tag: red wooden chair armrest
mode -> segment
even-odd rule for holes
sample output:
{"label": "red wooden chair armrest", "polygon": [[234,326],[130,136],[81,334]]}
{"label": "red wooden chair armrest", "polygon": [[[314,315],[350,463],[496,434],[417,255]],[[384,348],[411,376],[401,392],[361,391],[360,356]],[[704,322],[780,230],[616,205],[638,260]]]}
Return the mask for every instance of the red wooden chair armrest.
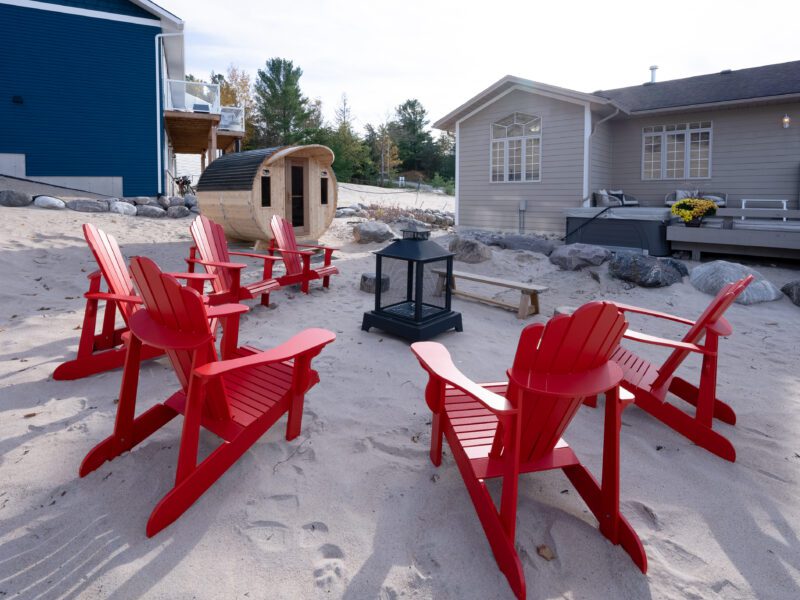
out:
{"label": "red wooden chair armrest", "polygon": [[208,318],[217,318],[245,313],[249,310],[249,307],[239,304],[226,303],[224,304],[208,306],[206,310]]}
{"label": "red wooden chair armrest", "polygon": [[95,270],[87,275],[87,279],[91,280],[99,278],[103,275],[102,274],[100,270]]}
{"label": "red wooden chair armrest", "polygon": [[314,248],[332,252],[340,249],[339,247],[335,247],[319,245],[309,244],[302,244],[298,243],[297,246],[302,247]]}
{"label": "red wooden chair armrest", "polygon": [[714,352],[708,351],[704,347],[694,344],[679,341],[675,341],[628,329],[623,336],[624,338],[649,344],[654,345],[686,350],[703,354],[714,354]]}
{"label": "red wooden chair armrest", "polygon": [[177,279],[195,280],[199,280],[208,281],[215,279],[216,276],[211,274],[205,273],[188,273],[182,272],[178,273],[177,272],[173,273],[165,273]]}
{"label": "red wooden chair armrest", "polygon": [[417,357],[420,363],[429,374],[442,380],[479,401],[496,414],[517,412],[515,408],[503,397],[488,390],[471,380],[458,370],[452,361],[450,354],[444,346],[435,342],[418,342],[411,345],[411,350]]}
{"label": "red wooden chair armrest", "polygon": [[285,361],[305,354],[317,351],[335,339],[335,333],[323,329],[311,328],[301,332],[275,348],[244,357],[206,364],[194,370],[195,375],[202,378],[212,378],[239,369]]}
{"label": "red wooden chair armrest", "polygon": [[314,252],[310,251],[290,250],[277,247],[273,249],[279,251],[283,253],[295,254],[303,256],[313,256]]}
{"label": "red wooden chair armrest", "polygon": [[229,251],[229,254],[232,255],[248,257],[260,259],[267,261],[281,261],[280,257],[265,255],[254,253],[243,252],[233,251]]}
{"label": "red wooden chair armrest", "polygon": [[84,298],[95,300],[102,300],[122,302],[137,304],[142,304],[142,299],[137,296],[120,295],[106,292],[88,292],[84,294]]}
{"label": "red wooden chair armrest", "polygon": [[614,303],[621,312],[629,312],[678,322],[687,325],[692,326],[696,323],[690,320],[675,316],[668,313],[661,312],[634,306],[617,303]]}
{"label": "red wooden chair armrest", "polygon": [[733,332],[733,328],[727,319],[720,317],[718,321],[708,326],[707,330],[712,333],[722,337],[726,336],[730,336]]}
{"label": "red wooden chair armrest", "polygon": [[543,376],[533,373],[528,377],[522,378],[511,369],[508,371],[509,379],[535,393],[552,396],[573,398],[578,397],[593,396],[607,391],[619,385],[623,377],[622,369],[616,363],[609,361],[589,371],[565,373],[550,373]]}
{"label": "red wooden chair armrest", "polygon": [[198,259],[186,259],[192,261],[205,266],[209,266],[223,268],[233,270],[240,270],[246,268],[246,265],[241,263],[222,262],[212,261],[206,261]]}

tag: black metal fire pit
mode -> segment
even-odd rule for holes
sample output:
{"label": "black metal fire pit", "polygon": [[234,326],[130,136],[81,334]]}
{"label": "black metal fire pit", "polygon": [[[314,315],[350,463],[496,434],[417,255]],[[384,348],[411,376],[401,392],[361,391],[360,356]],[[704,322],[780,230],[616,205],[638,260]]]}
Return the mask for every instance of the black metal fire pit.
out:
{"label": "black metal fire pit", "polygon": [[451,289],[446,284],[442,290],[437,289],[438,277],[431,269],[446,269],[448,282],[451,278],[453,255],[436,243],[428,239],[430,234],[428,230],[410,228],[403,230],[403,238],[376,252],[376,280],[381,281],[382,274],[389,276],[389,288],[382,290],[382,285],[375,285],[375,310],[363,314],[362,329],[366,331],[374,327],[413,341],[427,340],[449,329],[462,330],[461,314],[451,310]]}

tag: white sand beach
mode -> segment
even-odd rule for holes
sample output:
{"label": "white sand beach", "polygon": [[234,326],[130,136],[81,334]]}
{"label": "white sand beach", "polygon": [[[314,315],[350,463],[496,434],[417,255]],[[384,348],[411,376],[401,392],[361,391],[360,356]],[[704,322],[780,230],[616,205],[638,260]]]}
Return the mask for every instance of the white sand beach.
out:
{"label": "white sand beach", "polygon": [[[267,349],[310,326],[329,328],[338,338],[313,361],[322,381],[306,396],[301,436],[285,441],[285,416],[176,522],[150,540],[144,535],[147,516],[174,480],[181,419],[176,419],[137,447],[82,479],[76,474],[83,455],[112,431],[121,372],[113,371],[74,381],[53,381],[52,370],[76,351],[88,274],[96,268],[80,229],[87,220],[117,237],[126,256],[148,255],[165,270],[183,270],[190,243],[189,219],[162,220],[28,208],[0,209],[0,598],[59,598],[440,599],[506,599],[513,595],[495,561],[449,449],[439,469],[429,462],[430,414],[422,395],[427,378],[403,340],[360,328],[362,313],[372,307],[373,298],[357,289],[361,273],[373,270],[375,245],[353,244],[347,219],[337,219],[321,242],[342,247],[335,264],[341,272],[325,292],[317,283],[308,296],[287,289],[274,293],[270,309],[254,304],[242,320],[240,341]],[[594,518],[561,472],[536,473],[521,478],[517,540],[531,599],[790,599],[800,595],[800,310],[787,299],[749,306],[734,304],[727,314],[735,333],[721,342],[718,394],[738,412],[737,426],[714,424],[736,445],[738,460],[731,464],[699,448],[634,406],[623,413],[621,509],[642,539],[649,559],[648,575],[642,575],[621,548],[611,545],[597,530]],[[555,307],[606,298],[696,319],[711,299],[685,281],[662,289],[625,288],[598,266],[599,283],[586,272],[561,272],[541,254],[494,249],[492,261],[456,268],[549,286],[541,296],[542,314],[525,320],[495,307],[455,298],[453,307],[464,315],[464,332],[440,335],[462,371],[479,382],[502,379],[512,360],[521,327],[548,318]],[[600,473],[603,411],[583,407],[564,436],[595,475]],[[164,400],[178,385],[166,359],[158,359],[142,366],[138,410]],[[756,267],[778,286],[800,277],[798,269],[761,263]],[[632,317],[632,326],[656,335],[682,336],[682,327]],[[374,201],[374,194],[343,191],[340,205]],[[692,358],[682,369],[687,379],[696,380],[700,362]],[[212,450],[219,440],[205,431],[200,439],[203,453]],[[556,556],[548,562],[535,549],[544,543]],[[653,360],[666,354],[648,346],[640,352]],[[416,203],[413,193],[389,197]]]}

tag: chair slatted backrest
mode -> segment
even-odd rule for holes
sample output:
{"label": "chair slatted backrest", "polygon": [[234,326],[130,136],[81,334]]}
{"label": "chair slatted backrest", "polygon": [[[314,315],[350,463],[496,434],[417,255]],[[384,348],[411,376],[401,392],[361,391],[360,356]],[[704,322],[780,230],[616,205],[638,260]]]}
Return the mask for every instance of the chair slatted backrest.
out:
{"label": "chair slatted backrest", "polygon": [[[132,279],[125,260],[115,238],[92,224],[87,223],[83,225],[84,236],[111,293],[124,296],[131,296],[135,295]],[[117,304],[123,319],[127,324],[130,317],[137,309],[137,304],[121,302]]]}
{"label": "chair slatted backrest", "polygon": [[[192,237],[202,260],[212,262],[231,262],[223,227],[200,214],[193,222],[190,228]],[[226,292],[230,290],[232,283],[231,276],[227,269],[219,267],[206,266],[207,273],[216,276],[212,282],[212,286],[215,292]]]}
{"label": "chair slatted backrest", "polygon": [[[277,247],[293,251],[297,251],[297,245],[293,227],[288,221],[278,215],[274,215],[270,222],[270,227]],[[302,273],[303,270],[300,256],[292,253],[282,254],[283,260],[287,274],[291,275]]]}
{"label": "chair slatted backrest", "polygon": [[550,376],[579,376],[606,364],[617,347],[627,327],[626,320],[613,304],[605,302],[593,302],[580,307],[571,315],[560,315],[552,318],[545,324],[534,324],[525,328],[521,334],[513,366],[509,371],[508,399],[517,405],[522,421],[522,434],[520,457],[523,461],[534,460],[551,452],[580,407],[584,397],[556,396],[534,392],[529,386],[539,382],[538,388]]}
{"label": "chair slatted backrest", "polygon": [[[702,342],[708,328],[720,320],[725,312],[750,283],[753,279],[752,274],[742,279],[728,284],[723,287],[682,339],[685,343],[696,344]],[[672,376],[689,354],[690,350],[675,349],[660,368],[658,376],[651,385],[655,388],[661,386]]]}

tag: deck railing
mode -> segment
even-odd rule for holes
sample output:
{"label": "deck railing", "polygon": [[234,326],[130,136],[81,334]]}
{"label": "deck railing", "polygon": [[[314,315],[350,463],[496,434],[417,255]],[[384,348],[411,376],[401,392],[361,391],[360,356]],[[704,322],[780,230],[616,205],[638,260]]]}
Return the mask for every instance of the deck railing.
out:
{"label": "deck railing", "polygon": [[187,81],[167,79],[165,83],[165,93],[164,106],[165,110],[215,114],[221,114],[219,129],[231,131],[244,131],[244,109],[240,107],[220,105],[220,85],[196,81]]}

